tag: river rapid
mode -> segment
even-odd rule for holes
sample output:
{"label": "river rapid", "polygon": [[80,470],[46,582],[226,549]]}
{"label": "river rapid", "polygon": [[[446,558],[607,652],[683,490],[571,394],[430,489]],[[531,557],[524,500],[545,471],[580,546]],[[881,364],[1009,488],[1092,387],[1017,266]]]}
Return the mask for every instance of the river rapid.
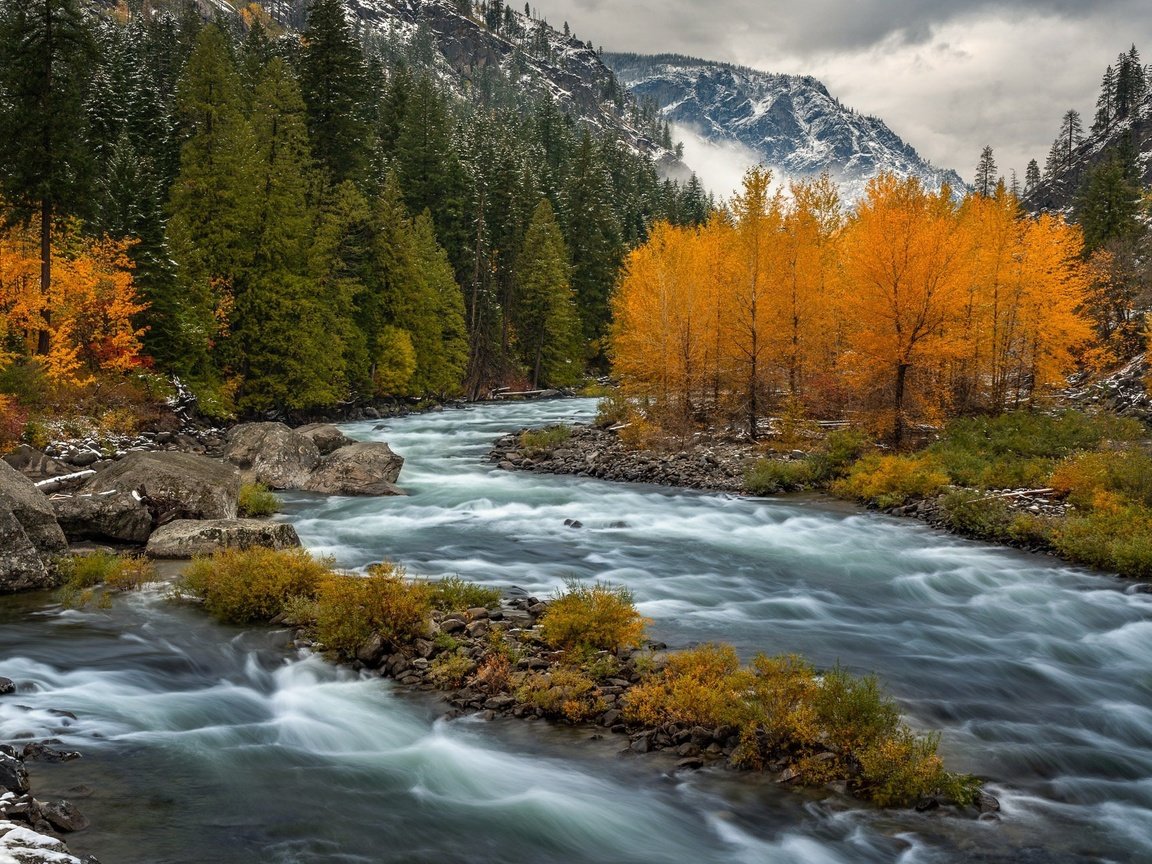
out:
{"label": "river rapid", "polygon": [[154,590],[119,599],[111,610],[62,611],[47,595],[0,598],[0,673],[20,683],[18,695],[0,698],[0,741],[56,736],[85,757],[62,765],[31,765],[37,795],[69,797],[81,783],[95,791],[76,802],[94,825],[70,844],[108,864],[390,862],[774,862],[795,864],[1152,861],[1152,597],[1117,579],[1033,556],[953,538],[909,520],[888,518],[819,498],[755,500],[499,470],[484,459],[493,439],[520,427],[589,419],[596,407],[590,399],[480,407],[344,426],[358,440],[387,440],[407,461],[400,480],[409,498],[348,499],[287,495],[286,513],[307,547],[353,569],[389,557],[419,575],[449,574],[545,596],[573,576],[627,584],[658,637],[674,648],[709,640],[732,641],[744,654],[798,652],[816,664],[877,673],[915,726],[939,729],[949,767],[985,776],[1004,807],[1000,819],[880,811],[834,796],[782,789],[762,778],[716,770],[675,774],[664,757],[618,757],[623,739],[521,721],[443,720],[441,703],[296,653],[286,631],[225,628]]}

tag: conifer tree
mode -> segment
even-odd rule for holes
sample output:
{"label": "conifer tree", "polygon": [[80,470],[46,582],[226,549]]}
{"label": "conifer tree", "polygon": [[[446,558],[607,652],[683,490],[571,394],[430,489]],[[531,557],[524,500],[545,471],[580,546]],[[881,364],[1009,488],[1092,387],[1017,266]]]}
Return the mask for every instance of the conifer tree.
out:
{"label": "conifer tree", "polygon": [[1107,129],[1113,119],[1115,111],[1115,94],[1116,82],[1113,67],[1109,64],[1102,78],[1100,94],[1097,101],[1096,112],[1092,127],[1092,133],[1097,134]]}
{"label": "conifer tree", "polygon": [[515,332],[522,357],[528,369],[532,390],[542,385],[563,386],[575,383],[583,371],[579,348],[579,322],[571,288],[567,250],[550,202],[545,198],[538,204],[526,233],[524,243],[516,264],[516,299],[514,317]]}
{"label": "conifer tree", "polygon": [[1077,217],[1083,230],[1085,250],[1090,252],[1113,240],[1122,239],[1133,236],[1138,229],[1139,187],[1130,179],[1121,156],[1115,155],[1095,167],[1088,175],[1076,206]]}
{"label": "conifer tree", "polygon": [[1057,138],[1060,142],[1064,170],[1071,168],[1075,149],[1083,140],[1083,131],[1079,112],[1071,108],[1062,117],[1060,132]]}
{"label": "conifer tree", "polygon": [[1037,187],[1041,180],[1040,170],[1036,160],[1032,159],[1028,163],[1025,174],[1024,191],[1025,195],[1030,194]]}
{"label": "conifer tree", "polygon": [[344,3],[339,0],[314,0],[310,6],[301,63],[301,88],[307,108],[313,155],[335,184],[347,179],[362,181],[371,148],[370,130],[362,100],[368,91],[362,50],[347,20]]}
{"label": "conifer tree", "polygon": [[997,167],[994,159],[993,150],[990,146],[984,146],[976,169],[975,188],[977,194],[988,198],[994,194],[997,180]]}
{"label": "conifer tree", "polygon": [[[79,212],[85,204],[92,160],[86,137],[84,98],[95,54],[95,45],[78,0],[7,0],[0,9],[0,127],[0,190],[16,218],[26,222],[33,217],[39,218],[40,266],[40,290],[43,297],[49,297],[52,278],[52,231],[55,218]],[[46,305],[36,353],[48,354],[51,313]]]}

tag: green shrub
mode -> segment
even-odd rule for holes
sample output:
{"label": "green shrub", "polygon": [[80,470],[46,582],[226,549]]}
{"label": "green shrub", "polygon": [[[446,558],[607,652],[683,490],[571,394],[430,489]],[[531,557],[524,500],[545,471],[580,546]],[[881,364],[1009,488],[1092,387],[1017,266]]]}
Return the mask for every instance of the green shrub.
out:
{"label": "green shrub", "polygon": [[304,549],[278,550],[255,548],[250,550],[227,549],[218,551],[210,557],[195,559],[178,582],[178,588],[203,599],[206,610],[221,621],[236,623],[266,622],[285,611],[288,602],[297,597],[314,598],[322,581],[331,577],[330,561],[314,560]]}
{"label": "green shrub", "polygon": [[531,673],[525,676],[516,693],[517,700],[539,709],[545,716],[566,719],[572,722],[584,722],[605,711],[605,704],[596,682],[578,669],[567,667],[559,667],[543,673]]}
{"label": "green shrub", "polygon": [[794,460],[784,460],[768,458],[763,458],[754,463],[745,476],[744,485],[745,491],[754,496],[770,495],[782,492],[799,491],[812,485],[814,478],[813,467],[808,459]]}
{"label": "green shrub", "polygon": [[520,440],[521,449],[530,456],[538,456],[546,454],[568,442],[571,436],[571,428],[564,426],[554,426],[543,429],[529,430],[521,433]]}
{"label": "green shrub", "polygon": [[948,526],[965,535],[993,540],[1001,540],[1010,539],[1010,533],[1014,520],[1013,511],[1004,499],[990,498],[986,492],[961,488],[947,494],[941,499],[942,513]]}
{"label": "green shrub", "polygon": [[443,653],[434,659],[430,667],[430,676],[434,684],[441,689],[455,689],[463,686],[466,680],[476,669],[477,664],[467,656],[459,653]]}
{"label": "green shrub", "polygon": [[1118,503],[1110,506],[1100,506],[1088,515],[1068,518],[1052,529],[1052,544],[1061,555],[1073,561],[1103,569],[1116,571],[1122,576],[1141,578],[1152,576],[1152,512],[1142,507]]}
{"label": "green shrub", "polygon": [[545,643],[553,647],[571,650],[615,650],[620,648],[638,646],[644,637],[645,619],[636,611],[631,593],[624,587],[598,582],[589,586],[573,579],[567,585],[567,591],[553,599],[540,621],[541,636]]}
{"label": "green shrub", "polygon": [[847,477],[834,483],[832,489],[838,494],[873,504],[881,508],[898,506],[912,499],[929,497],[938,493],[948,484],[949,479],[938,461],[930,454],[904,455],[886,455],[873,454],[864,457],[853,466]]}
{"label": "green shrub", "polygon": [[350,656],[374,634],[379,634],[391,646],[400,647],[425,634],[432,606],[431,591],[426,583],[406,580],[402,570],[389,565],[376,565],[365,577],[332,574],[320,583],[316,591],[316,633],[318,640],[328,648],[344,656]]}
{"label": "green shrub", "polygon": [[238,509],[239,513],[242,517],[257,518],[268,517],[280,511],[280,502],[278,498],[268,487],[261,483],[247,483],[242,486],[239,494]]}
{"label": "green shrub", "polygon": [[499,589],[488,587],[465,581],[457,575],[452,575],[430,583],[433,607],[448,613],[459,613],[475,607],[494,608],[499,605],[501,594]]}
{"label": "green shrub", "polygon": [[874,447],[873,442],[863,431],[851,428],[830,432],[826,437],[821,448],[808,458],[813,482],[820,484],[827,484],[846,475],[853,464]]}
{"label": "green shrub", "polygon": [[[58,562],[59,575],[64,581],[59,593],[60,602],[66,606],[84,606],[95,596],[94,587],[103,586],[107,593],[134,590],[157,579],[155,565],[148,559],[136,556],[125,556],[99,551],[91,554],[66,556]],[[101,605],[107,605],[110,601],[110,595],[106,593],[101,596]]]}

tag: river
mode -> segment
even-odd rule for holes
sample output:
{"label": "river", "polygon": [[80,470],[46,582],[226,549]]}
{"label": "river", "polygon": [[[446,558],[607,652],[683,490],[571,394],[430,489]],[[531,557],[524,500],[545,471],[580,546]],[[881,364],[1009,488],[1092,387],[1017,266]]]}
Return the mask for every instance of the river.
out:
{"label": "river", "polygon": [[949,767],[985,776],[1004,807],[1000,819],[879,811],[849,801],[775,787],[765,779],[718,770],[675,774],[661,757],[618,757],[621,740],[520,721],[443,720],[438,702],[294,653],[287,632],[223,627],[154,589],[120,599],[108,610],[63,611],[44,595],[0,599],[0,674],[21,682],[20,694],[0,699],[0,740],[56,736],[85,757],[63,765],[32,765],[39,794],[75,797],[78,784],[95,791],[76,802],[94,824],[71,844],[109,864],[318,864],[322,862],[793,862],[797,864],[1152,861],[1152,598],[1116,579],[1034,556],[960,540],[919,525],[817,498],[756,500],[498,470],[483,458],[495,437],[517,428],[591,417],[593,401],[480,406],[344,427],[356,439],[388,441],[407,461],[400,479],[408,498],[339,500],[288,494],[285,514],[309,548],[351,568],[389,557],[419,575],[449,574],[545,596],[573,576],[627,584],[657,637],[676,647],[712,639],[733,642],[743,654],[801,652],[815,663],[877,673],[915,726],[939,729]]}

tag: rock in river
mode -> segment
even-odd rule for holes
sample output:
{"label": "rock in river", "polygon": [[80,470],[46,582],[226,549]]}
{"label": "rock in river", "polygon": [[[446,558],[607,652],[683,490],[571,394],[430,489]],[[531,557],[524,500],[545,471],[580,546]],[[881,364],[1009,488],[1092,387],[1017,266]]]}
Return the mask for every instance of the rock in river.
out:
{"label": "rock in river", "polygon": [[152,514],[154,525],[160,525],[180,519],[235,519],[241,482],[240,472],[233,467],[203,456],[177,452],[133,452],[97,474],[81,489],[85,493],[100,493],[112,490],[140,496]]}
{"label": "rock in river", "polygon": [[85,492],[67,495],[57,495],[50,499],[61,528],[70,540],[110,540],[141,544],[146,542],[153,528],[152,514],[141,498],[131,492],[113,489],[100,493]]}
{"label": "rock in river", "polygon": [[56,583],[50,562],[67,551],[67,540],[57,521],[50,502],[33,483],[5,462],[0,459],[0,539],[0,593],[49,587]]}
{"label": "rock in river", "polygon": [[320,462],[320,451],[312,438],[291,429],[283,423],[266,422],[239,424],[229,432],[224,458],[242,470],[245,480],[260,482],[274,489],[302,489],[312,471]]}
{"label": "rock in river", "polygon": [[321,494],[347,496],[377,496],[402,495],[406,493],[394,486],[404,462],[403,458],[393,452],[385,442],[361,442],[342,447],[324,459],[310,477],[304,489]]}
{"label": "rock in river", "polygon": [[255,519],[234,519],[230,520],[180,520],[160,527],[149,538],[145,551],[150,557],[181,559],[210,554],[220,548],[247,549],[261,547],[275,549],[293,548],[302,545],[292,525]]}

